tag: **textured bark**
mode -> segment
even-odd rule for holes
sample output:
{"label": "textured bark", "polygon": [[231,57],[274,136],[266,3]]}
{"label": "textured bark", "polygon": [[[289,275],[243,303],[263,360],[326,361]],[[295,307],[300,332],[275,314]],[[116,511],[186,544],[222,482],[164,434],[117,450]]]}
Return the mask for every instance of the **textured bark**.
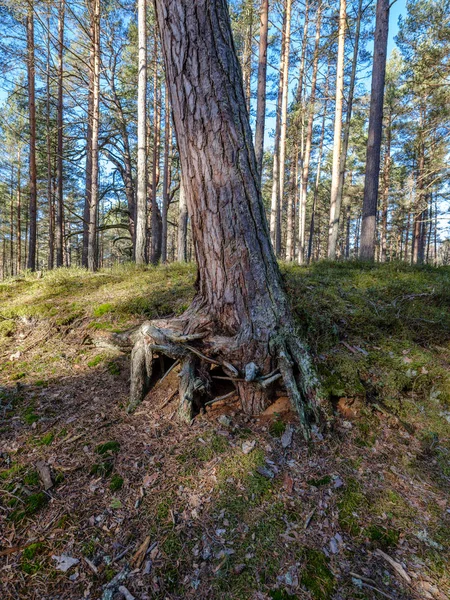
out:
{"label": "textured bark", "polygon": [[36,252],[37,230],[37,181],[36,158],[36,117],[35,94],[35,56],[34,33],[34,1],[30,0],[26,21],[27,39],[27,63],[28,85],[28,101],[30,140],[29,145],[29,192],[30,196],[29,203],[29,236],[28,251],[27,268],[33,271],[36,269]]}
{"label": "textured bark", "polygon": [[22,265],[21,258],[21,235],[22,237],[21,228],[21,150],[19,145],[18,152],[18,159],[17,182],[17,223],[16,227],[17,245],[17,273],[20,273]]}
{"label": "textured bark", "polygon": [[269,0],[261,0],[260,21],[259,53],[258,64],[258,74],[257,97],[255,137],[255,150],[259,176],[261,182],[264,150],[265,116],[266,106],[266,85],[267,63],[268,27]]}
{"label": "textured bark", "polygon": [[331,193],[328,244],[328,258],[332,260],[336,259],[336,251],[339,228],[340,209],[338,193],[341,151],[342,118],[343,104],[344,64],[345,39],[346,19],[346,0],[340,0],[340,5],[338,35],[338,52],[336,72],[336,98],[335,107],[334,130]]}
{"label": "textured bark", "polygon": [[373,260],[375,251],[376,217],[377,212],[381,145],[386,62],[390,4],[388,0],[377,0],[373,66],[372,75],[370,113],[366,161],[366,165],[360,247],[360,257],[365,260]]}
{"label": "textured bark", "polygon": [[252,60],[253,34],[254,0],[247,0],[244,10],[245,10],[246,31],[245,33],[242,57],[243,82],[246,99],[246,104],[248,112],[250,113],[251,93],[251,82]]}
{"label": "textured bark", "polygon": [[138,83],[138,143],[137,170],[137,194],[135,228],[135,258],[136,264],[146,264],[147,230],[147,144],[146,123],[147,117],[146,98],[147,76],[147,51],[146,46],[147,42],[146,19],[146,0],[138,0],[138,40],[139,50]]}
{"label": "textured bark", "polygon": [[64,263],[64,214],[63,191],[63,59],[64,35],[65,0],[60,0],[59,9],[58,34],[58,88],[57,111],[57,194],[56,217],[56,242],[55,246],[56,254],[56,267],[62,267]]}
{"label": "textured bark", "polygon": [[87,119],[86,141],[85,190],[85,197],[83,215],[83,237],[82,260],[82,266],[88,268],[89,225],[92,188],[92,140],[93,118],[93,101],[94,79],[94,50],[92,41],[94,38],[94,21],[90,17],[90,47],[89,60],[88,83],[88,96]]}
{"label": "textured bark", "polygon": [[97,267],[97,226],[99,197],[98,186],[99,162],[99,122],[100,112],[99,108],[100,98],[100,0],[91,0],[91,17],[93,24],[93,38],[91,41],[93,49],[93,84],[92,107],[92,141],[91,145],[92,167],[92,178],[90,204],[89,210],[88,247],[88,258],[87,256],[88,268],[91,271],[95,271]]}
{"label": "textured bark", "polygon": [[[259,413],[267,406],[273,388],[274,372],[281,376],[288,392],[299,413],[304,433],[308,436],[308,424],[316,416],[317,382],[306,350],[296,332],[270,239],[260,190],[258,174],[240,69],[233,42],[226,0],[156,0],[156,7],[178,144],[198,266],[197,293],[190,308],[181,316],[168,322],[147,323],[140,329],[132,371],[132,406],[146,393],[133,384],[134,371],[142,381],[142,367],[152,353],[164,353],[184,364],[197,356],[203,369],[195,367],[188,381],[199,378],[198,391],[203,394],[208,387],[206,374],[210,364],[219,365],[235,381],[244,411],[251,414]],[[181,389],[181,406],[187,401],[186,396]],[[185,419],[189,412],[183,409]]]}
{"label": "textured bark", "polygon": [[322,16],[322,2],[319,0],[317,11],[315,41],[311,87],[309,103],[308,119],[305,149],[303,159],[303,166],[301,174],[301,180],[299,229],[298,250],[298,263],[302,265],[305,261],[306,245],[305,247],[306,233],[306,209],[308,185],[309,169],[315,109],[316,86],[319,56],[320,33]]}

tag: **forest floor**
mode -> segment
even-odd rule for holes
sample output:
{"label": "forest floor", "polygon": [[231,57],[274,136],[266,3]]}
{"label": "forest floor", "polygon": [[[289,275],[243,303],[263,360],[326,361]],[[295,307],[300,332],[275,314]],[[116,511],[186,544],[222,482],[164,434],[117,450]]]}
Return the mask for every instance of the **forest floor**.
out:
{"label": "forest floor", "polygon": [[92,341],[110,331],[122,331],[147,319],[182,313],[191,300],[196,269],[191,265],[142,269],[125,267],[90,274],[74,269],[15,278],[0,284],[0,593],[1,599],[120,599],[221,599],[446,599],[450,592],[450,268],[414,268],[397,265],[368,266],[355,263],[320,263],[308,268],[282,266],[301,334],[307,336],[325,391],[337,412],[333,430],[323,435],[317,431],[309,445],[302,440],[295,417],[282,393],[267,413],[258,418],[243,417],[233,397],[213,405],[189,426],[175,422],[177,375],[175,371],[152,390],[134,415],[126,414],[130,356],[97,348]]}

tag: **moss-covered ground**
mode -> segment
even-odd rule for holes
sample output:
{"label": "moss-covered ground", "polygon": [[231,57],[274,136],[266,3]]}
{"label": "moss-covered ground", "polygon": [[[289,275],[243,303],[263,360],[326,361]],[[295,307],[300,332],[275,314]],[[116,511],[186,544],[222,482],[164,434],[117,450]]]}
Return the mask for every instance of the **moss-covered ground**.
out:
{"label": "moss-covered ground", "polygon": [[[143,600],[198,598],[227,600],[306,599],[445,598],[450,592],[449,564],[450,550],[450,269],[396,265],[368,265],[350,262],[306,267],[281,266],[298,324],[298,334],[307,338],[325,392],[337,416],[332,430],[305,444],[296,430],[290,447],[283,448],[281,439],[288,423],[296,428],[296,420],[281,392],[272,413],[253,420],[243,416],[232,398],[211,407],[189,427],[175,422],[177,372],[155,387],[134,415],[126,415],[129,356],[97,347],[95,339],[112,331],[122,331],[146,319],[182,313],[193,297],[194,265],[178,265],[142,269],[127,265],[93,274],[76,269],[61,269],[39,277],[30,274],[0,283],[0,598],[100,598],[105,586],[130,563],[135,568],[123,583],[134,596]],[[50,468],[54,485],[46,492],[36,464],[41,460]],[[66,554],[80,561],[66,573],[59,571],[54,557]],[[149,549],[138,569],[131,559],[148,536]],[[401,565],[410,578],[409,584],[379,551]]]}

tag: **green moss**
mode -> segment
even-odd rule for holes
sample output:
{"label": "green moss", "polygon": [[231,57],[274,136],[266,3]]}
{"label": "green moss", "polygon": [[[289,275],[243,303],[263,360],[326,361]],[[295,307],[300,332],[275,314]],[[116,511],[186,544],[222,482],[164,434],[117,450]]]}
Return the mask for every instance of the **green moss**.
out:
{"label": "green moss", "polygon": [[103,462],[93,464],[90,470],[90,474],[99,476],[107,478],[112,472],[114,466],[112,460],[108,460]]}
{"label": "green moss", "polygon": [[34,543],[29,546],[25,548],[22,554],[20,566],[22,571],[28,575],[33,575],[42,570],[44,564],[42,560],[37,560],[37,557],[43,553],[45,549],[45,545],[39,541],[38,543]]}
{"label": "green moss", "polygon": [[355,480],[350,478],[347,482],[346,486],[341,493],[341,497],[338,503],[339,517],[339,523],[342,529],[353,536],[358,536],[361,530],[358,512],[368,505],[367,500],[363,493],[362,493],[360,484]]}
{"label": "green moss", "polygon": [[17,509],[10,515],[10,519],[15,522],[18,522],[37,513],[44,507],[45,507],[49,500],[49,497],[43,492],[38,492],[25,497],[24,503],[21,507]]}
{"label": "green moss", "polygon": [[94,538],[91,538],[89,541],[85,542],[82,546],[81,551],[84,556],[88,558],[93,558],[95,554],[96,550],[97,544]]}
{"label": "green moss", "polygon": [[270,424],[269,428],[269,432],[272,437],[274,437],[278,438],[282,436],[286,428],[286,426],[284,422],[280,420],[277,420]]}
{"label": "green moss", "polygon": [[332,597],[335,586],[335,578],[328,566],[328,561],[323,553],[314,549],[306,548],[302,552],[302,557],[304,561],[304,567],[301,576],[300,582],[311,594],[314,600],[328,600]]}
{"label": "green moss", "polygon": [[25,484],[26,485],[34,487],[39,486],[40,482],[39,474],[34,470],[32,470],[25,475],[23,480]]}
{"label": "green moss", "polygon": [[373,524],[365,529],[365,533],[370,540],[375,543],[381,547],[386,549],[392,546],[396,546],[398,544],[399,536],[399,531],[392,529],[388,529],[384,527]]}
{"label": "green moss", "polygon": [[96,317],[100,317],[108,313],[112,312],[114,306],[110,303],[103,303],[93,309],[93,316]]}
{"label": "green moss", "polygon": [[115,491],[120,490],[123,486],[124,481],[122,477],[116,474],[114,474],[111,479],[110,484],[110,490]]}
{"label": "green moss", "polygon": [[104,360],[105,356],[104,354],[99,354],[89,361],[88,361],[87,365],[92,368],[97,366]]}
{"label": "green moss", "polygon": [[26,423],[30,425],[39,420],[39,415],[36,414],[34,405],[31,405],[26,408],[22,414],[22,417],[25,422]]}
{"label": "green moss", "polygon": [[332,482],[332,477],[328,475],[318,479],[312,479],[308,480],[308,484],[316,487],[320,487],[326,485],[327,485]]}
{"label": "green moss", "polygon": [[116,363],[118,362],[110,361],[107,365],[108,370],[111,375],[115,376],[120,375],[121,370],[119,365]]}
{"label": "green moss", "polygon": [[120,450],[120,443],[116,441],[110,441],[100,444],[95,448],[95,452],[100,455],[111,454],[117,454]]}
{"label": "green moss", "polygon": [[298,596],[297,596],[290,594],[285,590],[274,590],[269,593],[271,600],[298,600]]}
{"label": "green moss", "polygon": [[48,432],[48,433],[43,436],[43,437],[36,441],[36,445],[39,446],[47,446],[51,445],[53,441],[55,436],[53,432]]}

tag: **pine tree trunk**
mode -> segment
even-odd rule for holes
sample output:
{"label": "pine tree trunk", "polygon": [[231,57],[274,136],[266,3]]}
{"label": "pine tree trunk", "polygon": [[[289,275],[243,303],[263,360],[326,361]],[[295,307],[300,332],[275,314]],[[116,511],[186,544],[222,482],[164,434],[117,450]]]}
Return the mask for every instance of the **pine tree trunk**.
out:
{"label": "pine tree trunk", "polygon": [[259,176],[261,182],[262,173],[264,149],[265,117],[266,107],[266,85],[267,63],[268,27],[269,0],[261,0],[260,21],[259,55],[258,70],[257,103],[256,112],[255,141],[255,150]]}
{"label": "pine tree trunk", "polygon": [[282,379],[299,413],[304,433],[308,436],[309,424],[316,415],[317,383],[305,348],[296,331],[270,240],[260,189],[258,174],[240,69],[233,42],[227,0],[156,0],[156,7],[182,169],[193,234],[198,270],[197,293],[190,308],[181,316],[170,321],[143,324],[132,357],[132,408],[141,399],[148,383],[154,352],[166,353],[181,360],[180,397],[179,415],[187,421],[192,417],[194,403],[207,395],[211,385],[210,365],[220,366],[234,380],[244,411],[251,414],[260,413],[270,401],[274,380]]}
{"label": "pine tree trunk", "polygon": [[85,197],[83,215],[83,237],[82,260],[82,266],[88,268],[89,227],[92,187],[92,142],[93,120],[93,111],[94,105],[93,101],[94,81],[94,46],[93,42],[94,38],[94,21],[92,17],[90,19],[90,46],[89,63],[88,86],[87,128],[86,135],[86,162],[85,169],[86,173],[85,178]]}
{"label": "pine tree trunk", "polygon": [[253,4],[254,0],[247,0],[245,10],[246,29],[244,43],[242,64],[244,89],[246,97],[246,104],[248,112],[250,113],[251,93],[251,82],[252,60],[253,36],[253,14],[254,8]]}
{"label": "pine tree trunk", "polygon": [[342,118],[343,104],[344,64],[345,40],[346,18],[346,0],[340,0],[339,24],[338,29],[338,51],[336,73],[336,98],[335,107],[334,130],[331,193],[328,244],[328,258],[332,260],[336,260],[336,252],[339,229],[340,209],[340,205],[338,205],[338,195],[341,149]]}
{"label": "pine tree trunk", "polygon": [[154,51],[155,60],[154,83],[154,103],[153,107],[154,123],[153,151],[152,170],[152,188],[151,211],[151,237],[150,262],[155,265],[161,260],[162,222],[161,212],[157,200],[157,190],[159,179],[159,175],[161,123],[161,108],[160,104],[161,96],[160,83],[158,79],[157,48],[158,50],[156,35]]}
{"label": "pine tree trunk", "polygon": [[377,0],[373,66],[372,75],[371,96],[365,179],[360,247],[360,257],[365,260],[373,260],[375,252],[376,219],[378,198],[381,141],[382,133],[383,111],[386,64],[390,0]]}
{"label": "pine tree trunk", "polygon": [[93,36],[92,42],[93,48],[93,64],[94,68],[93,79],[92,122],[92,143],[91,147],[92,161],[92,180],[89,213],[88,263],[88,268],[91,272],[96,270],[98,261],[97,252],[97,227],[99,195],[98,191],[99,159],[99,151],[98,147],[99,137],[99,122],[100,112],[99,108],[100,98],[100,0],[91,0],[92,4]]}
{"label": "pine tree trunk", "polygon": [[389,196],[390,176],[391,154],[391,116],[390,114],[386,128],[386,142],[383,172],[383,184],[381,198],[381,205],[382,209],[381,220],[381,235],[380,262],[386,262],[387,258],[387,234],[388,212],[388,202]]}
{"label": "pine tree trunk", "polygon": [[188,216],[186,198],[182,176],[180,176],[179,206],[178,230],[177,251],[177,258],[179,262],[186,262],[187,258],[187,236]]}
{"label": "pine tree trunk", "polygon": [[29,236],[27,268],[34,272],[36,268],[37,217],[37,181],[36,158],[36,118],[35,95],[35,57],[34,34],[34,0],[30,0],[26,21],[27,37],[27,62],[28,84],[28,100],[30,139],[29,144],[29,190],[30,195],[29,208]]}
{"label": "pine tree trunk", "polygon": [[21,234],[21,170],[21,150],[19,145],[18,152],[18,159],[17,182],[17,223],[16,227],[17,245],[17,273],[20,273],[22,267],[21,256]]}
{"label": "pine tree trunk", "polygon": [[299,209],[300,216],[299,221],[298,258],[298,263],[302,265],[305,261],[305,256],[306,248],[305,244],[306,236],[306,209],[309,169],[315,109],[315,102],[317,75],[319,56],[319,49],[322,12],[322,2],[319,0],[317,9],[315,42],[311,86],[311,90],[309,102],[309,110],[305,149],[303,159],[303,166],[301,174],[300,208]]}
{"label": "pine tree trunk", "polygon": [[58,36],[58,89],[57,112],[57,199],[56,222],[56,267],[62,267],[64,263],[64,214],[63,191],[63,59],[64,37],[65,0],[60,0],[59,11]]}
{"label": "pine tree trunk", "polygon": [[49,5],[47,16],[47,28],[48,32],[47,39],[47,51],[46,94],[46,141],[47,163],[47,195],[48,217],[48,248],[49,248],[47,265],[49,270],[53,269],[54,265],[55,236],[54,225],[55,225],[54,214],[53,181],[52,156],[52,134],[50,124],[50,98],[51,94],[50,81],[51,77],[50,66],[51,61],[50,38],[51,27],[50,26],[50,7]]}
{"label": "pine tree trunk", "polygon": [[363,0],[359,0],[355,28],[355,35],[353,43],[353,51],[352,66],[348,90],[348,95],[346,112],[340,160],[338,187],[336,193],[336,213],[340,215],[340,208],[342,204],[346,167],[347,154],[349,141],[351,120],[352,114],[355,84],[358,61],[361,22],[363,10]]}
{"label": "pine tree trunk", "polygon": [[170,176],[170,158],[169,154],[170,150],[172,134],[170,116],[169,96],[166,88],[165,103],[165,114],[164,147],[164,162],[163,179],[162,202],[162,212],[161,216],[162,220],[162,237],[161,260],[163,263],[167,262],[167,240],[168,220],[169,198]]}
{"label": "pine tree trunk", "polygon": [[138,145],[137,168],[137,195],[135,229],[135,258],[136,264],[146,264],[147,230],[147,142],[146,125],[147,115],[146,98],[147,76],[147,50],[146,46],[147,42],[146,19],[146,0],[139,0],[138,5],[138,31],[139,53],[138,88]]}

